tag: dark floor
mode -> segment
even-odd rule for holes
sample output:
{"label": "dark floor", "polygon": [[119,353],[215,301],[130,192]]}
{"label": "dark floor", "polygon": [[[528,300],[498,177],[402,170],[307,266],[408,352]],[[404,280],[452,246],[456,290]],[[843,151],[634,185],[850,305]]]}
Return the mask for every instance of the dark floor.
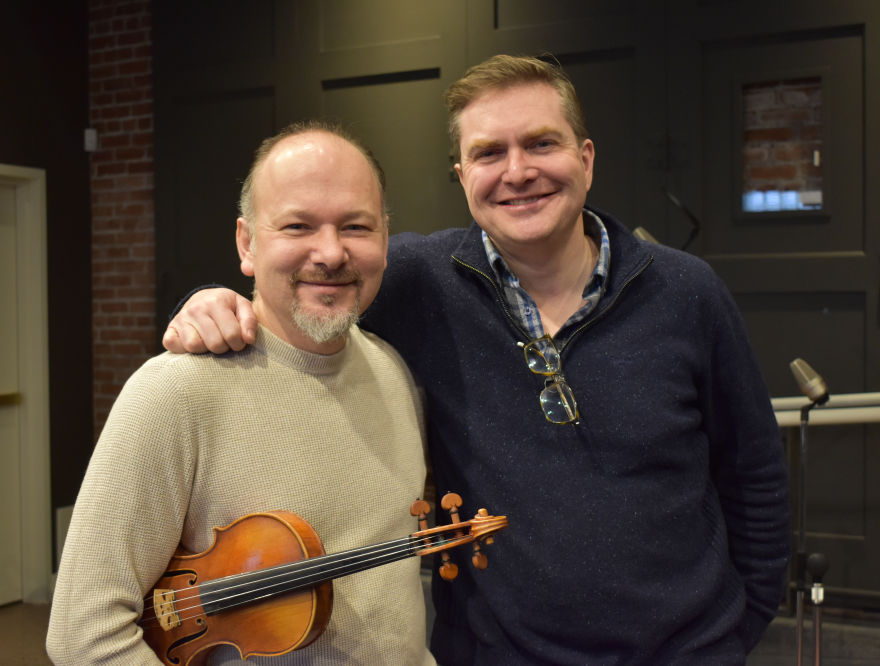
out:
{"label": "dark floor", "polygon": [[[0,666],[51,666],[44,647],[49,615],[49,605],[11,604],[0,608]],[[880,621],[870,618],[848,619],[827,613],[823,622],[822,643],[822,666],[880,666]],[[748,658],[747,666],[795,666],[795,622],[793,618],[779,617],[772,623],[759,646]],[[433,618],[433,607],[429,600],[430,587],[426,585],[429,631]],[[812,624],[807,622],[805,628],[805,642],[812,646]],[[813,666],[812,649],[805,650],[804,666]]]}
{"label": "dark floor", "polygon": [[[831,616],[822,619],[821,666],[880,666],[880,623],[852,620]],[[747,659],[747,666],[793,666],[796,662],[796,622],[794,618],[778,617],[771,624],[760,643]],[[812,647],[813,643],[812,622],[805,620],[804,633],[804,651],[803,662],[805,666],[814,664]]]}

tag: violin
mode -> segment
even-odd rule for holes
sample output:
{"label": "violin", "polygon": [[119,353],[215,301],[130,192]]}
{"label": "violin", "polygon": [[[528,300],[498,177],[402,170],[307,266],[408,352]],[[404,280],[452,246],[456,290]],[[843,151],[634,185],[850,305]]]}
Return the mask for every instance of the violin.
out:
{"label": "violin", "polygon": [[252,656],[276,656],[311,645],[323,632],[329,623],[333,602],[332,580],[410,557],[441,552],[440,576],[452,581],[459,572],[446,551],[471,542],[474,550],[472,561],[476,569],[485,569],[488,563],[481,546],[493,543],[493,534],[509,526],[506,516],[492,517],[482,508],[472,520],[461,522],[457,511],[463,500],[452,492],[443,498],[440,505],[449,511],[452,524],[428,529],[426,517],[431,506],[419,499],[410,508],[411,515],[418,517],[419,531],[403,538],[327,555],[316,531],[305,519],[286,510],[249,514],[224,527],[214,527],[214,542],[201,554],[192,554],[179,547],[150,595],[144,599],[144,612],[139,623],[145,640],[165,666],[205,666],[213,649],[221,644],[234,644],[244,660]]}

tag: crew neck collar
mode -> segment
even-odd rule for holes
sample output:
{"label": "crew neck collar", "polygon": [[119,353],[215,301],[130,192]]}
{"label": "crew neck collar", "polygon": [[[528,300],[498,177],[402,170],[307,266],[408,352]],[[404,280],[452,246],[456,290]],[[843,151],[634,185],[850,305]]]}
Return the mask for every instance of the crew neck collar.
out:
{"label": "crew neck collar", "polygon": [[256,333],[256,340],[253,346],[254,350],[272,359],[290,367],[315,375],[325,375],[337,373],[344,364],[349,352],[352,342],[351,338],[354,333],[356,327],[352,327],[347,336],[346,345],[339,352],[329,355],[324,355],[306,351],[293,346],[277,337],[262,325],[258,325]]}

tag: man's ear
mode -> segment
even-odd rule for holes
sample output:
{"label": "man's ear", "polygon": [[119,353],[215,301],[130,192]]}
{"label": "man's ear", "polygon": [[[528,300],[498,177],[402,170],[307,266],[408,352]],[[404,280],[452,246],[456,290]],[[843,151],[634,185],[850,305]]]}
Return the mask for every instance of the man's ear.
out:
{"label": "man's ear", "polygon": [[589,193],[591,187],[593,175],[593,168],[595,156],[595,152],[594,145],[591,140],[586,139],[582,146],[582,158],[585,170],[586,182],[586,188]]}
{"label": "man's ear", "polygon": [[389,245],[389,235],[388,218],[386,217],[383,222],[384,248],[384,260],[383,273],[387,268],[387,256]]}
{"label": "man's ear", "polygon": [[248,222],[245,218],[238,218],[237,222],[236,239],[236,243],[241,263],[241,270],[243,274],[250,277],[254,276],[253,260],[253,256],[250,249],[251,240]]}
{"label": "man's ear", "polygon": [[456,163],[455,165],[454,163],[454,168],[459,178],[460,183],[464,186],[462,169],[460,163]]}

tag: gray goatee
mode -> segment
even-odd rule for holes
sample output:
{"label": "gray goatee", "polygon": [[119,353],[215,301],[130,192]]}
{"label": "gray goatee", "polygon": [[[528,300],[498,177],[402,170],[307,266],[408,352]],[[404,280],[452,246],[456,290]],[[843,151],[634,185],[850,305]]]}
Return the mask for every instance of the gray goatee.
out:
{"label": "gray goatee", "polygon": [[[293,300],[290,313],[292,321],[303,334],[316,343],[321,344],[337,340],[346,334],[350,328],[358,322],[360,317],[360,297],[363,281],[361,274],[354,269],[344,269],[336,271],[328,271],[321,268],[309,271],[299,271],[291,276],[290,281],[293,292]],[[355,301],[351,308],[340,311],[329,310],[318,312],[307,310],[298,297],[296,290],[298,283],[303,281],[315,283],[330,282],[353,282],[356,287]],[[337,300],[335,296],[329,295],[321,299],[324,305],[330,306]]]}

